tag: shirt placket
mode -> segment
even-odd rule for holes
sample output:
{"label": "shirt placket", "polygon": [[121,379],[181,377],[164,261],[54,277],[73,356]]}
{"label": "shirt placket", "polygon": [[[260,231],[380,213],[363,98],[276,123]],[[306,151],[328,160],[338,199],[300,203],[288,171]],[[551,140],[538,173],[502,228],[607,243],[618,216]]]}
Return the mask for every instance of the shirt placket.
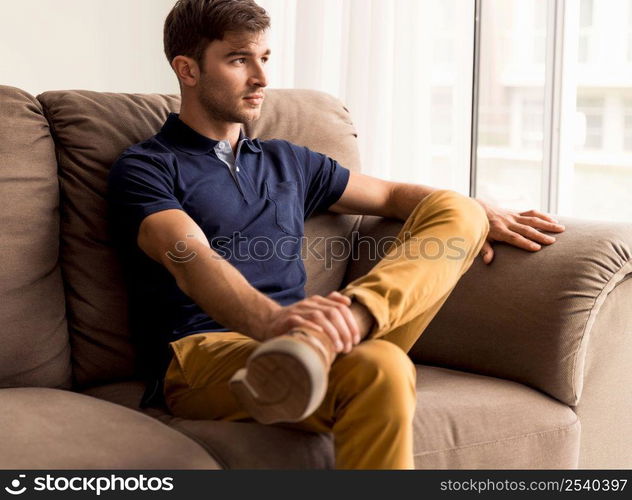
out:
{"label": "shirt placket", "polygon": [[250,197],[247,191],[247,186],[242,185],[240,181],[240,172],[241,172],[238,159],[239,159],[239,152],[244,141],[243,139],[238,143],[236,155],[233,155],[232,149],[228,141],[221,141],[215,146],[214,150],[217,156],[227,167],[238,189],[244,200],[248,203],[250,202]]}

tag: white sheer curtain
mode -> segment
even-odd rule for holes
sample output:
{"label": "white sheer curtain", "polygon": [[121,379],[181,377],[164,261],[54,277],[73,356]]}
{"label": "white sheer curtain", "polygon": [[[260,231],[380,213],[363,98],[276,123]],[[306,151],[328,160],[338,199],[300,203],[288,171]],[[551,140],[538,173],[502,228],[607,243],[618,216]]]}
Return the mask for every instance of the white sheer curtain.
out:
{"label": "white sheer curtain", "polygon": [[387,179],[420,183],[456,190],[468,195],[469,187],[474,1],[460,0],[257,0],[268,12],[273,22],[268,39],[273,53],[269,64],[270,88],[307,88],[325,91],[341,99],[350,111],[358,131],[363,173]]}

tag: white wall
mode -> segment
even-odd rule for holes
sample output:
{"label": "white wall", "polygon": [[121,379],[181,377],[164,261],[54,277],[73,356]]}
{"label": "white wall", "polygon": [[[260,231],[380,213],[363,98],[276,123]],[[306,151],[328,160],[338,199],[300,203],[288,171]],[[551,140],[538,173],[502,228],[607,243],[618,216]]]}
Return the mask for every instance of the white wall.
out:
{"label": "white wall", "polygon": [[0,84],[18,87],[34,95],[46,90],[65,89],[86,89],[98,91],[151,93],[179,93],[177,81],[163,53],[162,32],[164,20],[176,0],[0,0]]}

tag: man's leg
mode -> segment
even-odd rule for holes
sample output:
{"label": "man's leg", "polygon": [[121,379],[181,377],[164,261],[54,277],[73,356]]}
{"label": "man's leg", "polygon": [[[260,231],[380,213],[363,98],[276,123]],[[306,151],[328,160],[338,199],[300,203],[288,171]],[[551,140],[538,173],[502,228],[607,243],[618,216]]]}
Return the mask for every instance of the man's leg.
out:
{"label": "man's leg", "polygon": [[[337,458],[341,463],[378,468],[414,468],[412,424],[416,401],[416,370],[407,353],[442,306],[462,275],[467,271],[483,246],[489,230],[489,222],[481,206],[475,201],[452,191],[440,190],[426,197],[412,212],[385,256],[371,271],[347,285],[341,293],[353,299],[351,309],[365,339],[348,354],[338,357],[332,366],[329,378],[330,394],[336,394],[354,386],[356,397],[350,399],[335,435],[337,439]],[[349,381],[357,372],[362,385],[370,380],[381,381],[382,386],[366,385],[366,393]],[[369,370],[364,356],[352,356],[367,345],[372,352]],[[370,450],[371,454],[361,459],[359,450]],[[356,432],[344,433],[348,424]],[[377,378],[366,377],[373,369]]]}
{"label": "man's leg", "polygon": [[[363,324],[370,325],[365,311],[370,311],[375,323],[367,339],[347,354],[339,355],[332,364],[328,377],[328,388],[322,403],[311,416],[297,423],[282,425],[317,432],[334,431],[337,468],[413,468],[412,423],[415,404],[415,368],[406,353],[445,301],[460,277],[469,267],[480,250],[487,234],[488,224],[484,213],[476,202],[450,191],[439,191],[428,196],[414,210],[387,256],[366,275],[349,284],[342,292],[365,306],[351,306]],[[230,392],[227,382],[235,371],[243,367],[253,352],[262,344],[238,333],[229,332],[192,335],[171,344],[176,354],[167,372],[165,391],[168,405],[174,414],[187,418],[204,418],[234,420],[251,420],[251,416]],[[424,240],[431,237],[438,238],[444,245],[445,252],[432,260],[419,251]],[[450,238],[462,238],[453,244],[464,252],[459,260],[458,253],[446,247]]]}
{"label": "man's leg", "polygon": [[[462,275],[467,271],[483,245],[490,226],[483,208],[474,200],[450,190],[439,190],[427,196],[416,206],[382,260],[367,274],[355,280],[342,290],[343,294],[353,299],[352,310],[365,334],[374,339],[383,338],[397,344],[405,353],[409,350],[445,301]],[[325,396],[328,383],[327,372],[336,355],[331,339],[323,332],[311,331],[306,328],[299,328],[265,342],[249,358],[247,366],[237,372],[231,380],[231,387],[243,407],[261,423],[295,422],[303,420],[317,409]]]}
{"label": "man's leg", "polygon": [[404,352],[408,352],[447,299],[462,275],[467,271],[482,248],[489,230],[489,222],[483,209],[476,201],[450,190],[440,190],[430,194],[419,203],[405,223],[383,259],[365,275],[348,284],[341,292],[353,300],[351,309],[368,338],[382,338],[399,346]]}
{"label": "man's leg", "polygon": [[[324,400],[314,413],[305,420],[280,426],[314,432],[333,432],[337,469],[409,469],[414,467],[412,459],[412,422],[415,406],[415,368],[407,355],[392,343],[380,339],[364,341],[349,353],[337,357],[329,373],[329,383]],[[189,336],[170,344],[174,354],[166,374],[164,388],[166,404],[173,414],[182,418],[236,421],[254,421],[253,417],[241,405],[230,390],[228,382],[235,371],[245,366],[248,358],[260,343],[244,335],[234,332],[209,332]]]}

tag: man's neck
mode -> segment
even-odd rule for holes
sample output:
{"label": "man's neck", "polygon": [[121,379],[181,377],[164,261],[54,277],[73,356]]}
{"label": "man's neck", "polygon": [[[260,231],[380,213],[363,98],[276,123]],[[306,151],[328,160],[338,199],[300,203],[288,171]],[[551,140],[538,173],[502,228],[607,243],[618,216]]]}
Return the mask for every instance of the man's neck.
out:
{"label": "man's neck", "polygon": [[204,136],[217,141],[227,140],[235,153],[240,133],[240,124],[213,120],[200,110],[187,107],[183,102],[179,115],[180,120],[195,131]]}

